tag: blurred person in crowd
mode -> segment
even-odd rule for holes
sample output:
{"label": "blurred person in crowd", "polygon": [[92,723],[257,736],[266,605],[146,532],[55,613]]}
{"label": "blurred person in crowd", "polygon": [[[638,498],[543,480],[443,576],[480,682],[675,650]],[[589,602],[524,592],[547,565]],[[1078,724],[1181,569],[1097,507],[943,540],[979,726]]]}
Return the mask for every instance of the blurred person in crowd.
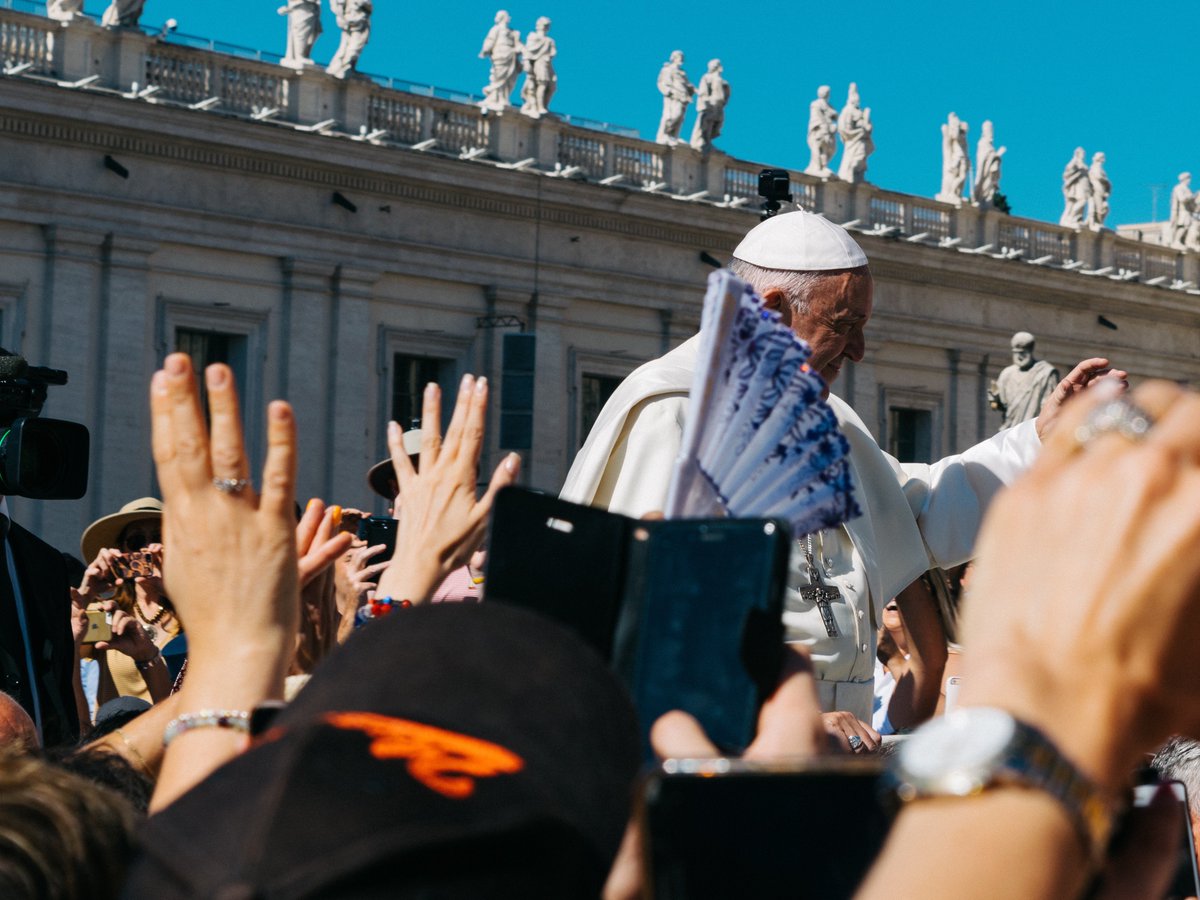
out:
{"label": "blurred person in crowd", "polygon": [[34,749],[38,747],[39,741],[36,727],[28,712],[13,698],[6,693],[0,692],[0,747]]}
{"label": "blurred person in crowd", "polygon": [[947,642],[934,591],[933,579],[945,579],[941,570],[933,570],[917,579],[885,606],[879,632],[875,680],[875,703],[871,725],[882,735],[901,733],[932,717],[936,708],[942,676],[947,656]]}
{"label": "blurred person in crowd", "polygon": [[[82,533],[81,550],[84,559],[90,561],[74,598],[78,616],[82,610],[93,609],[107,613],[112,634],[110,640],[96,642],[92,651],[100,672],[97,700],[100,706],[116,697],[134,697],[153,702],[166,698],[186,656],[186,644],[182,626],[163,587],[162,501],[146,496],[126,503],[116,512],[96,520]],[[85,644],[80,650],[85,656],[89,651]]]}
{"label": "blurred person in crowd", "polygon": [[135,841],[134,832],[138,819],[134,806],[116,791],[41,758],[0,746],[0,896],[7,898],[44,898],[48,900],[72,900],[85,897],[100,900],[119,897]]}
{"label": "blurred person in crowd", "polygon": [[1178,781],[1184,784],[1188,799],[1188,811],[1195,845],[1200,855],[1200,741],[1175,735],[1154,753],[1151,765],[1162,781]]}
{"label": "blurred person in crowd", "polygon": [[[787,640],[805,644],[813,655],[824,709],[854,716],[855,737],[869,744],[875,656],[875,628],[886,602],[932,566],[952,566],[969,558],[980,522],[993,496],[1033,461],[1063,402],[1105,371],[1109,361],[1095,357],[1079,364],[1057,388],[1040,417],[932,465],[902,464],[883,451],[850,405],[829,393],[829,402],[850,445],[849,464],[864,513],[840,527],[816,533],[811,549],[803,541],[794,546],[785,613]],[[818,215],[799,210],[768,218],[750,231],[734,251],[730,269],[759,293],[767,309],[779,311],[780,321],[813,348],[809,363],[831,387],[845,365],[861,362],[866,354],[865,331],[873,311],[873,282],[865,253],[845,229]],[[604,407],[574,463],[561,493],[564,499],[603,507],[634,517],[663,508],[682,436],[700,339],[699,334],[661,358],[645,364],[624,381]],[[809,570],[840,597],[825,610],[801,589],[810,586]]]}

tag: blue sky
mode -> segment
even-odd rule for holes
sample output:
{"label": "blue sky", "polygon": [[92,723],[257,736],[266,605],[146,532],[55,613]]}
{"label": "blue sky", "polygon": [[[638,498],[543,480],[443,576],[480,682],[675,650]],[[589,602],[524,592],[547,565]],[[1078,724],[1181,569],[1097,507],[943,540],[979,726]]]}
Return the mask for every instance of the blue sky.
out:
{"label": "blue sky", "polygon": [[[1017,214],[1056,222],[1061,212],[1061,172],[1076,146],[1105,152],[1114,189],[1109,224],[1152,220],[1152,185],[1161,185],[1156,216],[1166,217],[1168,192],[1180,170],[1200,171],[1200,117],[1195,96],[1194,36],[1200,33],[1200,4],[1192,0],[1162,0],[1156,3],[1062,0],[1010,0],[1003,4],[860,0],[853,4],[765,0],[754,4],[705,0],[586,4],[573,0],[519,1],[506,6],[523,35],[541,14],[553,18],[559,88],[551,109],[637,128],[652,137],[662,107],[653,82],[672,49],[684,50],[689,77],[697,82],[710,58],[720,57],[733,91],[719,148],[746,160],[803,169],[809,158],[804,139],[809,104],[819,84],[831,84],[835,106],[844,104],[848,82],[857,81],[864,105],[872,108],[877,149],[869,163],[868,179],[881,187],[932,197],[940,184],[940,125],[952,110],[970,124],[969,144],[973,156],[983,119],[995,122],[997,143],[1008,147],[1001,187]],[[476,56],[499,4],[498,0],[443,0],[437,4],[376,0],[372,38],[359,67],[367,71],[477,93],[487,81],[487,63]],[[277,0],[148,0],[143,23],[154,25],[174,16],[181,32],[283,53],[285,20],[276,14]],[[325,30],[316,47],[315,58],[326,62],[337,46],[338,31],[325,7]],[[106,0],[88,0],[88,11],[100,11]]]}

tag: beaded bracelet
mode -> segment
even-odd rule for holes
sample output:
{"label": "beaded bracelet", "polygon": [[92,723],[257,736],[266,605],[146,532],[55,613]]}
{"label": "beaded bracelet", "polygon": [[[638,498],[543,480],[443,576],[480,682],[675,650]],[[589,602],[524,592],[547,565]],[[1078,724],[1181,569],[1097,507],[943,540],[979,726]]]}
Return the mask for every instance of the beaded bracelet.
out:
{"label": "beaded bracelet", "polygon": [[202,709],[195,712],[184,713],[171,720],[164,731],[163,738],[164,747],[168,746],[178,736],[188,731],[200,728],[212,727],[229,729],[239,733],[248,734],[250,730],[250,712],[236,710],[224,710]]}
{"label": "beaded bracelet", "polygon": [[376,598],[366,604],[357,611],[355,618],[355,628],[361,627],[369,621],[389,613],[396,608],[405,609],[413,607],[412,601],[406,599],[396,600],[390,596]]}

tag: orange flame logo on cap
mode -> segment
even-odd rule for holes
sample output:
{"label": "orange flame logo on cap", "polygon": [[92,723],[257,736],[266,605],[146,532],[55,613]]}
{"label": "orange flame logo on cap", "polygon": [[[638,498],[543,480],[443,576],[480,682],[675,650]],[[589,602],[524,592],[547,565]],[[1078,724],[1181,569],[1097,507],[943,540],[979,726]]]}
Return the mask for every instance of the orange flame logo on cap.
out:
{"label": "orange flame logo on cap", "polygon": [[364,712],[328,713],[323,719],[336,728],[362,731],[371,738],[369,750],[376,759],[405,759],[410,776],[427,787],[449,798],[462,799],[469,797],[475,790],[475,779],[519,772],[524,766],[524,759],[507,749],[491,742],[412,721]]}

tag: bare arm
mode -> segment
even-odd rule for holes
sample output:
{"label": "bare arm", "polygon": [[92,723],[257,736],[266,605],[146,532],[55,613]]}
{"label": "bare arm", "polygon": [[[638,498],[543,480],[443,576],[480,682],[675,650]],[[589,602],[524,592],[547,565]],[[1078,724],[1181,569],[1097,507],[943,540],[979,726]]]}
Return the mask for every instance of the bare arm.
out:
{"label": "bare arm", "polygon": [[[940,685],[948,654],[945,633],[938,615],[935,599],[924,578],[920,578],[902,591],[896,598],[902,625],[906,636],[909,657],[896,675],[896,687],[889,707],[888,718],[897,729],[909,729],[927,720],[934,714],[940,693]],[[935,572],[929,577],[943,577]]]}

